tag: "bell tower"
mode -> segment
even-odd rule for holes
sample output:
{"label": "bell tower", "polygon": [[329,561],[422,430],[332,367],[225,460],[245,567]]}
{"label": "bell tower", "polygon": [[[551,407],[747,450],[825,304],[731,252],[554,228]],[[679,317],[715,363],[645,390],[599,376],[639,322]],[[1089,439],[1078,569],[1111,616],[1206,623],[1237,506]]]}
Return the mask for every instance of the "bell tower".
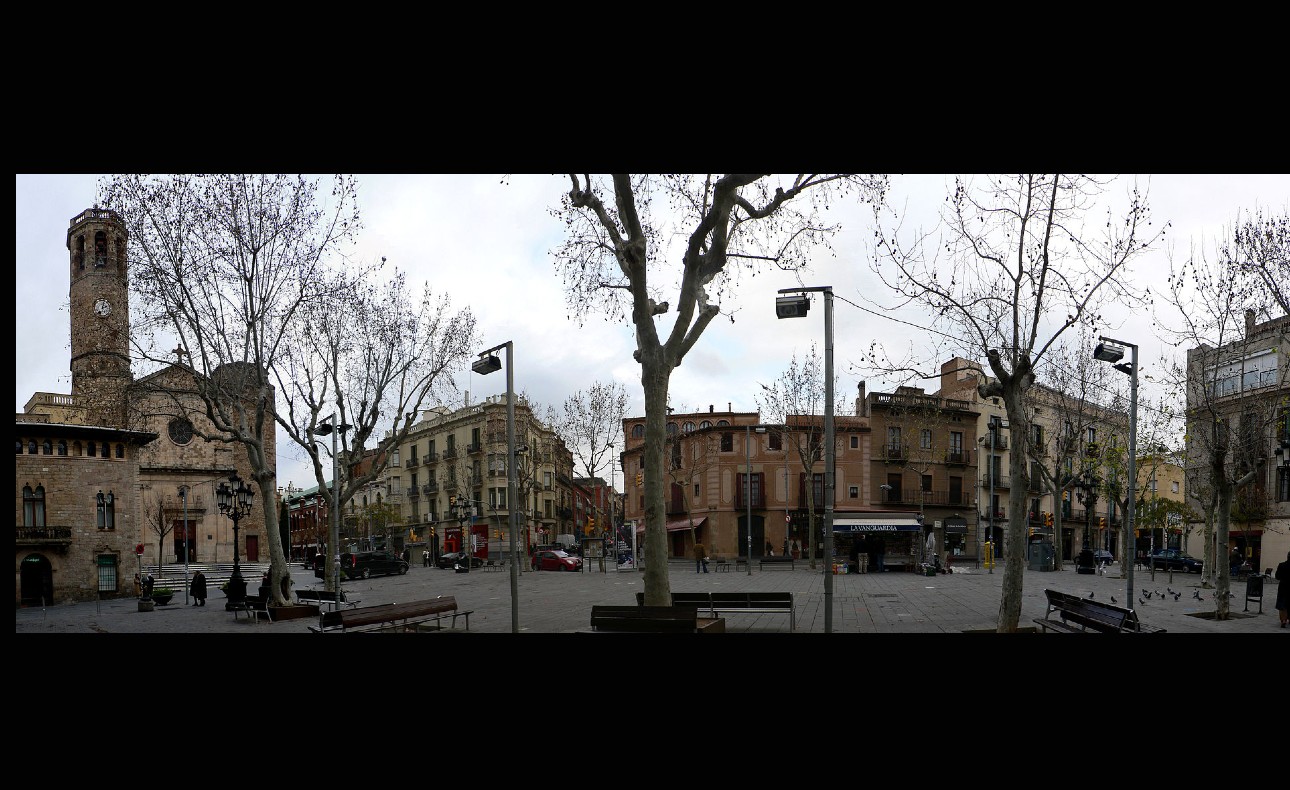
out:
{"label": "bell tower", "polygon": [[128,234],[118,214],[108,209],[90,208],[71,219],[66,241],[69,254],[72,394],[84,409],[86,423],[94,425],[125,427],[126,395],[132,379],[129,357],[129,322],[126,249]]}

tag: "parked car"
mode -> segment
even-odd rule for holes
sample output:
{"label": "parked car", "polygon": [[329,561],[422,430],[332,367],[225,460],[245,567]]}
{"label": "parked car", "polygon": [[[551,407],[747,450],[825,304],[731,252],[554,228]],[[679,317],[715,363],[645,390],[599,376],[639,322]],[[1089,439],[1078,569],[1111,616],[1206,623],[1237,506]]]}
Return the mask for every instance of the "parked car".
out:
{"label": "parked car", "polygon": [[346,553],[340,554],[340,565],[342,573],[349,579],[358,578],[367,579],[373,575],[404,574],[408,572],[409,564],[400,557],[391,553],[382,551],[371,551],[369,552]]}
{"label": "parked car", "polygon": [[[440,555],[436,562],[437,567],[444,569],[450,569],[456,567],[458,563],[463,562],[466,556],[465,552],[451,552]],[[470,565],[473,569],[484,565],[484,560],[477,556],[470,557]]]}
{"label": "parked car", "polygon": [[1100,565],[1113,563],[1115,559],[1114,555],[1109,551],[1104,549],[1099,549],[1094,551],[1094,560],[1095,564]]}
{"label": "parked car", "polygon": [[1165,570],[1172,569],[1187,572],[1195,572],[1200,573],[1203,567],[1203,561],[1193,557],[1177,549],[1162,549],[1154,552],[1147,558],[1146,563],[1149,568]]}
{"label": "parked car", "polygon": [[571,555],[561,550],[543,550],[535,553],[531,563],[533,570],[578,571],[582,569],[582,559]]}

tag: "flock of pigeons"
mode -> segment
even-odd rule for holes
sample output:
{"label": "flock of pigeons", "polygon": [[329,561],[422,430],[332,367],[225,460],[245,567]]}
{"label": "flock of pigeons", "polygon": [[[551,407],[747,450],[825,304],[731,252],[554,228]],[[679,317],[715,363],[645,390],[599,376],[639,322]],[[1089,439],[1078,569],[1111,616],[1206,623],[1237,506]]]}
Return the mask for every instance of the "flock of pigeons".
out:
{"label": "flock of pigeons", "polygon": [[[1140,589],[1139,603],[1143,605],[1154,597],[1158,597],[1162,600],[1168,596],[1172,596],[1176,602],[1181,598],[1182,592],[1172,590],[1171,588],[1167,587],[1167,592],[1162,594],[1159,590],[1151,591],[1144,589]],[[1193,590],[1193,599],[1200,601],[1207,600],[1201,596],[1199,590]],[[1118,600],[1112,595],[1110,598],[1111,604],[1118,604]],[[1228,592],[1229,599],[1237,597],[1234,593]],[[1095,597],[1092,591],[1086,597],[1090,599]]]}

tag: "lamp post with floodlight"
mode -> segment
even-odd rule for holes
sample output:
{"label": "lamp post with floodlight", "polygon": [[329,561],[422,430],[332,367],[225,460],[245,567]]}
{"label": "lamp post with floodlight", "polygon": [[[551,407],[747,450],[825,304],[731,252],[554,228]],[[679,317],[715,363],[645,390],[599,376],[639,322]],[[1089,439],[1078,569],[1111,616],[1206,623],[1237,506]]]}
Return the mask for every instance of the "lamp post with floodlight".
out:
{"label": "lamp post with floodlight", "polygon": [[336,412],[334,412],[320,424],[315,431],[315,435],[323,436],[332,435],[332,458],[333,464],[331,529],[328,548],[328,559],[332,568],[333,589],[338,605],[341,600],[339,549],[341,484],[339,478],[338,450],[336,437],[340,433],[354,427],[344,423],[336,424]]}
{"label": "lamp post with floodlight", "polygon": [[472,372],[486,375],[500,369],[501,361],[493,352],[505,348],[506,352],[507,414],[507,491],[510,565],[511,618],[512,633],[519,633],[518,580],[518,563],[516,539],[518,513],[515,507],[517,488],[515,461],[516,450],[513,381],[513,342],[507,342],[481,352],[479,358],[471,364]]}
{"label": "lamp post with floodlight", "polygon": [[[1128,493],[1126,505],[1125,532],[1122,564],[1126,580],[1126,607],[1133,601],[1133,569],[1136,551],[1134,537],[1134,522],[1136,491],[1136,433],[1138,370],[1138,345],[1101,336],[1093,354],[1096,359],[1112,363],[1114,368],[1128,375],[1131,383],[1128,449]],[[1124,356],[1124,347],[1131,348],[1131,362],[1117,364]]]}
{"label": "lamp post with floodlight", "polygon": [[[825,556],[824,581],[824,633],[832,633],[833,573],[833,539],[835,464],[833,397],[833,298],[831,286],[779,289],[780,294],[796,294],[791,296],[780,296],[776,298],[776,308],[777,318],[805,317],[809,309],[809,299],[805,294],[809,292],[822,292],[825,309],[825,413],[824,417],[825,437],[825,511],[823,543]],[[751,551],[748,558],[751,564]]]}

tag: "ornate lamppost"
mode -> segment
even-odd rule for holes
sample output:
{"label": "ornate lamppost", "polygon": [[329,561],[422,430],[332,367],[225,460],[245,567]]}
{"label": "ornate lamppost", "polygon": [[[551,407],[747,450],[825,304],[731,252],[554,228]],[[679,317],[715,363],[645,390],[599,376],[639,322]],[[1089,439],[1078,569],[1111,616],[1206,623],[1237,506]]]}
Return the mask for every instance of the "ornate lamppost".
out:
{"label": "ornate lamppost", "polygon": [[232,520],[234,536],[234,568],[228,584],[228,598],[233,601],[245,598],[246,584],[240,572],[239,547],[239,521],[251,512],[254,495],[250,485],[242,480],[234,473],[228,477],[228,483],[221,483],[216,490],[217,503],[219,511]]}

